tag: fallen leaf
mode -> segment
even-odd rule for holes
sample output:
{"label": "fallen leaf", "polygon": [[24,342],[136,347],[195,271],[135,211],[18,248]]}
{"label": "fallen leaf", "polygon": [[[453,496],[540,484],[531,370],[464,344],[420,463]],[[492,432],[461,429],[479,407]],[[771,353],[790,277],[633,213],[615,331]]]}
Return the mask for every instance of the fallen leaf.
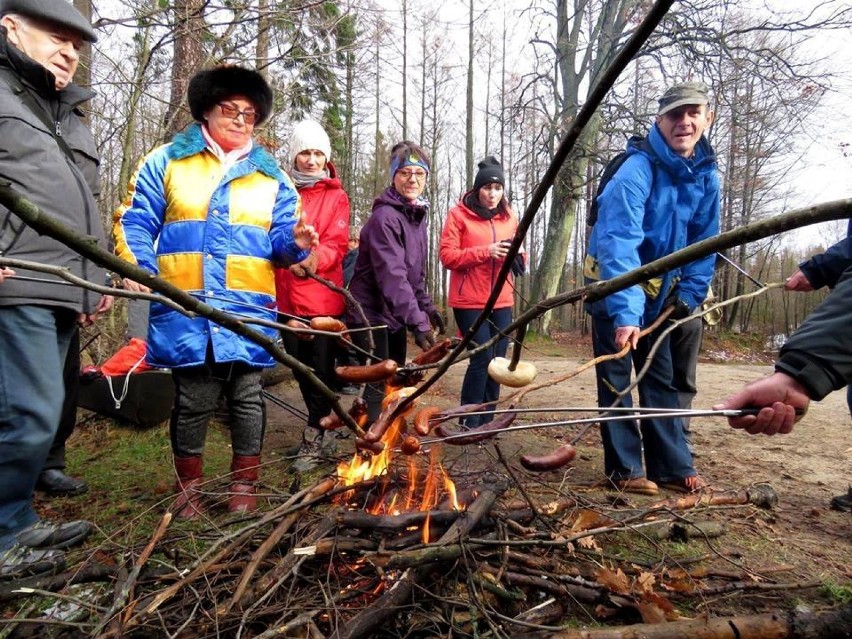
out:
{"label": "fallen leaf", "polygon": [[630,593],[629,580],[620,568],[614,573],[610,570],[606,568],[599,568],[596,574],[597,582],[609,590],[616,593],[625,595]]}

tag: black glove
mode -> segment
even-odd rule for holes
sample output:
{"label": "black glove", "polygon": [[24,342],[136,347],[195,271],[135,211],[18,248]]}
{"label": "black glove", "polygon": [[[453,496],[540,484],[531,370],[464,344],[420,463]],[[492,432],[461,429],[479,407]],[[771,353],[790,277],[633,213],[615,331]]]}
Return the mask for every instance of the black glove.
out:
{"label": "black glove", "polygon": [[675,308],[669,316],[669,320],[680,320],[689,316],[691,311],[688,305],[673,292],[666,299],[663,306],[663,310],[673,306]]}
{"label": "black glove", "polygon": [[520,253],[515,256],[511,268],[511,272],[516,278],[524,274],[526,270],[525,267],[525,259],[523,254]]}
{"label": "black glove", "polygon": [[439,310],[435,309],[429,313],[430,322],[435,331],[440,335],[445,334],[446,330],[446,324],[442,314]]}
{"label": "black glove", "polygon": [[423,331],[414,330],[414,341],[421,350],[426,351],[436,344],[431,331],[421,332]]}

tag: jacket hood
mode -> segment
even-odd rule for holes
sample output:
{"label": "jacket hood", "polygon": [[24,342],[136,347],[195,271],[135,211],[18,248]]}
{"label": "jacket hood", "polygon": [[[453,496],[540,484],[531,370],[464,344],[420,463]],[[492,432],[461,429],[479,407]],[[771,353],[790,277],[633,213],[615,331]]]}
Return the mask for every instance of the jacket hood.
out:
{"label": "jacket hood", "polygon": [[42,65],[22,52],[8,41],[6,28],[0,26],[0,66],[8,67],[17,74],[20,79],[31,87],[44,98],[50,100],[56,100],[72,109],[95,96],[94,92],[80,87],[72,83],[68,84],[62,91],[55,91],[55,75]]}
{"label": "jacket hood", "polygon": [[429,202],[425,198],[421,197],[415,202],[411,202],[404,199],[396,190],[393,186],[390,186],[374,200],[372,208],[374,210],[380,206],[389,206],[397,210],[401,213],[416,221],[422,220],[428,212],[429,208]]}
{"label": "jacket hood", "polygon": [[[206,149],[207,145],[202,133],[200,124],[194,123],[174,136],[168,150],[169,158],[174,160],[183,159],[202,152]],[[284,175],[274,158],[260,145],[255,142],[247,157],[261,173],[279,181],[283,179]]]}

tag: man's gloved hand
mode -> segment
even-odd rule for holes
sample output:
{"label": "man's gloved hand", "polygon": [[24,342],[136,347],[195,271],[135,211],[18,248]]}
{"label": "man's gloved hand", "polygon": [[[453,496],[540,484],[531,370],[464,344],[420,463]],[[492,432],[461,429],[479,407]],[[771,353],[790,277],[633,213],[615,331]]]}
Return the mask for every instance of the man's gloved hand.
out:
{"label": "man's gloved hand", "polygon": [[435,331],[440,335],[445,334],[446,330],[446,324],[442,314],[439,310],[435,309],[429,315],[430,322]]}
{"label": "man's gloved hand", "polygon": [[429,349],[435,345],[435,340],[430,330],[425,332],[414,330],[414,339],[417,346],[421,348],[421,350],[425,351]]}
{"label": "man's gloved hand", "polygon": [[669,316],[669,319],[674,320],[680,320],[690,316],[690,308],[684,301],[677,296],[675,291],[666,298],[663,306],[663,310],[673,306],[675,308]]}

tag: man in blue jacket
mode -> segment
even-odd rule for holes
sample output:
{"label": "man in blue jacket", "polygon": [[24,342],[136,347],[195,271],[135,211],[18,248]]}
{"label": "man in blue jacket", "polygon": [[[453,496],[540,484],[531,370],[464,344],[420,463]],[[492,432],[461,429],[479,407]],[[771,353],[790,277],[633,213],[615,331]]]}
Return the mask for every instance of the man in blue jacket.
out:
{"label": "man in blue jacket", "polygon": [[[629,142],[626,159],[598,197],[598,219],[591,232],[584,273],[588,282],[616,277],[718,233],[719,201],[715,154],[703,133],[713,122],[707,86],[700,82],[687,82],[670,87],[660,99],[656,122],[645,140]],[[674,306],[673,320],[685,317],[704,301],[713,273],[714,259],[712,255],[586,306],[592,318],[594,356],[616,353],[629,344],[636,371],[642,370],[659,331],[640,339],[640,331],[656,319],[666,306]],[[706,486],[695,470],[679,418],[634,421],[627,419],[601,425],[606,473],[614,489],[641,494],[656,494],[660,486],[688,493]],[[678,408],[678,395],[672,384],[672,361],[667,337],[638,385],[641,405],[664,409]],[[630,385],[631,363],[627,357],[599,363],[596,368],[599,406],[632,406],[630,395],[618,399],[618,393]]]}

